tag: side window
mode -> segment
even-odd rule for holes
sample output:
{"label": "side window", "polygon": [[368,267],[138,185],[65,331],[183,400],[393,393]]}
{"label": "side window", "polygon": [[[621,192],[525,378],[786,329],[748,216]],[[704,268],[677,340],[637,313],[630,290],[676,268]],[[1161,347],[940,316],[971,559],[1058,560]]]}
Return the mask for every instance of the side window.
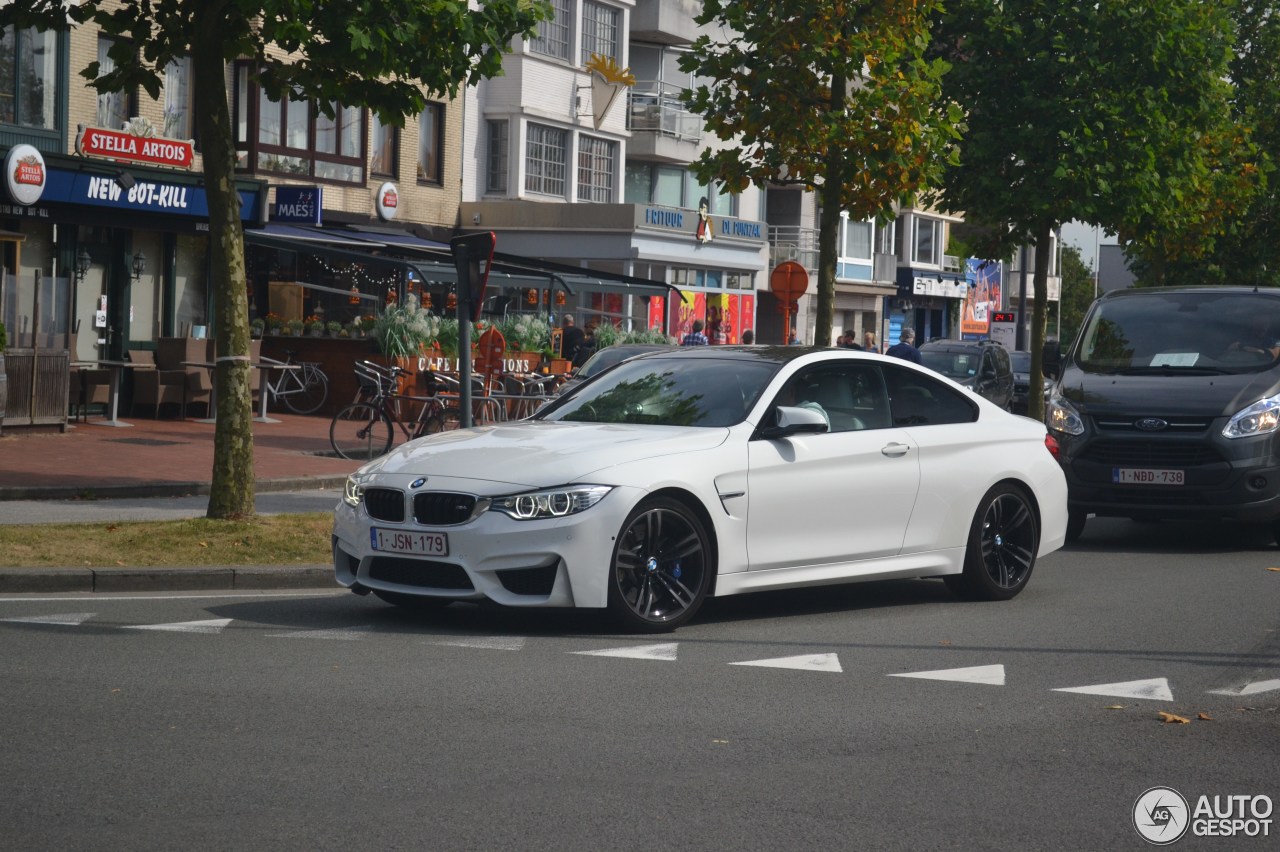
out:
{"label": "side window", "polygon": [[889,393],[893,426],[933,425],[972,422],[977,418],[977,406],[960,394],[923,374],[906,368],[899,368],[886,365],[884,369]]}
{"label": "side window", "polygon": [[820,412],[827,419],[830,432],[845,432],[888,427],[890,423],[890,411],[887,393],[878,366],[871,364],[841,364],[820,366],[802,372],[789,381],[775,402],[775,410],[778,405],[810,408]]}

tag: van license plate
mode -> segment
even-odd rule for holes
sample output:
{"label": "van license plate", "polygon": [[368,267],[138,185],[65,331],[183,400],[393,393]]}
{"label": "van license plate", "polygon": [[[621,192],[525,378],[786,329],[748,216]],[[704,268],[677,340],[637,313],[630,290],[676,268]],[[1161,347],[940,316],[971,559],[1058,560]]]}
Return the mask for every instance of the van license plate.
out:
{"label": "van license plate", "polygon": [[1121,484],[1160,485],[1180,486],[1185,484],[1185,470],[1163,469],[1113,468],[1113,482]]}
{"label": "van license plate", "polygon": [[384,552],[426,556],[448,556],[448,534],[440,533],[375,528],[370,529],[372,549]]}

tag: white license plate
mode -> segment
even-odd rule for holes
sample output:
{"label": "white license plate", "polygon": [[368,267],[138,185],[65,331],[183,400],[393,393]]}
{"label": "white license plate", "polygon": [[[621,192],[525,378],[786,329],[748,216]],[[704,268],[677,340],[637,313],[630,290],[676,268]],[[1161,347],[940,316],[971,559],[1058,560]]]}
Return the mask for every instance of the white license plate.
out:
{"label": "white license plate", "polygon": [[1185,484],[1185,474],[1184,470],[1163,469],[1114,468],[1113,473],[1113,482],[1121,484],[1160,485],[1180,486]]}
{"label": "white license plate", "polygon": [[448,556],[448,535],[443,533],[375,528],[370,529],[372,549],[384,552],[426,556]]}

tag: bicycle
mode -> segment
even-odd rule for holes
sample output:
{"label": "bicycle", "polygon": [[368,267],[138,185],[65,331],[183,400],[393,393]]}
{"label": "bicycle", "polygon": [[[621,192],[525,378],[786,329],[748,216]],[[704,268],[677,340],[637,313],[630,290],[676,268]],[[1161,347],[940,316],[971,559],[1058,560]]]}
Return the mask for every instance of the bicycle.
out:
{"label": "bicycle", "polygon": [[329,380],[317,362],[294,362],[295,351],[286,350],[286,360],[281,361],[261,356],[261,361],[271,365],[297,367],[277,371],[279,375],[274,382],[264,381],[264,392],[270,392],[272,402],[280,401],[293,413],[304,415],[313,413],[322,407],[327,399],[329,391]]}
{"label": "bicycle", "polygon": [[[372,460],[390,451],[394,440],[394,429],[397,425],[407,440],[459,427],[461,422],[459,410],[435,396],[420,397],[396,392],[398,376],[413,374],[397,366],[384,368],[370,362],[361,362],[356,365],[357,376],[373,395],[369,401],[353,403],[345,407],[334,416],[330,429],[331,446],[340,458],[364,461]],[[398,405],[401,401],[421,403],[422,407],[410,428],[399,416]]]}

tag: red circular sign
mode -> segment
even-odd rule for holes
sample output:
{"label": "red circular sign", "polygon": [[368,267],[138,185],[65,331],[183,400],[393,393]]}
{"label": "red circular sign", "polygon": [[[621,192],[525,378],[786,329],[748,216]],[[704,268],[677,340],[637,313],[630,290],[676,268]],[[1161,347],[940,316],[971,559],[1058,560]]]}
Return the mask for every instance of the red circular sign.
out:
{"label": "red circular sign", "polygon": [[802,265],[795,261],[786,261],[776,266],[770,276],[770,291],[782,302],[794,302],[807,291],[809,280],[808,272]]}

